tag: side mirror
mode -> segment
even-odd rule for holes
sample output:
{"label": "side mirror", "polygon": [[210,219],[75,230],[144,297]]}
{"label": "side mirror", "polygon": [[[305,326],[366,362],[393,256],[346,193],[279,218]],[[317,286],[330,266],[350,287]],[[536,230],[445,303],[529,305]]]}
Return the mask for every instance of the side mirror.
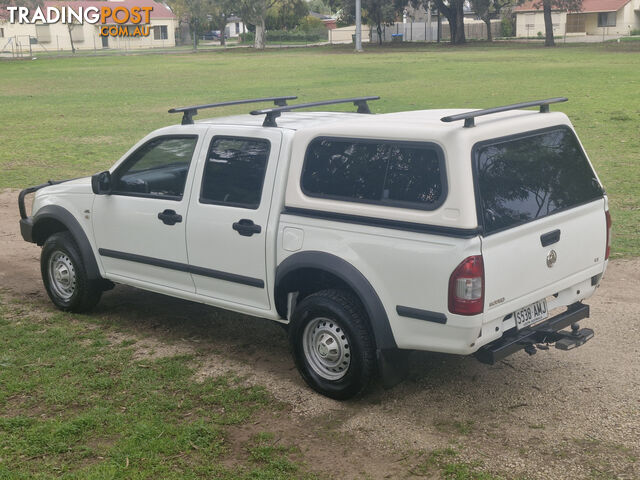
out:
{"label": "side mirror", "polygon": [[97,195],[107,195],[111,193],[112,187],[111,179],[111,175],[109,171],[103,171],[105,172],[98,173],[92,176],[91,182],[93,193]]}

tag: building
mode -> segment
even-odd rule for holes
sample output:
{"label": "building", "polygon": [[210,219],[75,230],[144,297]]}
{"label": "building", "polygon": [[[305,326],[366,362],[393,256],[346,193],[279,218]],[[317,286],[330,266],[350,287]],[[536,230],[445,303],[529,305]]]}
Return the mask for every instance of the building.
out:
{"label": "building", "polygon": [[310,11],[309,16],[316,18],[322,21],[327,29],[330,30],[337,28],[337,21],[335,17],[312,11]]}
{"label": "building", "polygon": [[[7,11],[2,7],[0,19],[0,53],[10,53],[19,54],[55,51],[72,51],[72,43],[76,50],[97,50],[109,48],[126,50],[175,46],[175,32],[177,25],[176,17],[166,5],[149,0],[77,0],[79,1],[44,1],[43,8],[69,6],[76,12],[81,8],[107,6],[111,8],[122,7],[129,9],[136,7],[152,7],[149,24],[143,27],[149,27],[147,36],[100,36],[100,29],[103,25],[99,23],[92,24],[86,23],[69,25],[64,23],[43,23],[27,24],[9,23]],[[133,24],[124,24],[127,31],[133,32],[137,26]],[[116,22],[109,16],[106,26],[116,26]]]}
{"label": "building", "polygon": [[[554,35],[558,36],[571,35],[598,35],[602,36],[615,35],[630,35],[633,30],[640,29],[640,0],[582,0],[582,9],[578,12],[570,12],[558,10],[552,10],[552,19]],[[530,0],[514,9],[516,16],[516,37],[532,37],[545,32],[545,28],[542,7],[536,8],[537,5],[542,3],[538,0]]]}
{"label": "building", "polygon": [[232,16],[228,18],[228,22],[225,28],[225,33],[228,38],[236,38],[240,35],[247,32],[247,30],[241,18],[236,16]]}

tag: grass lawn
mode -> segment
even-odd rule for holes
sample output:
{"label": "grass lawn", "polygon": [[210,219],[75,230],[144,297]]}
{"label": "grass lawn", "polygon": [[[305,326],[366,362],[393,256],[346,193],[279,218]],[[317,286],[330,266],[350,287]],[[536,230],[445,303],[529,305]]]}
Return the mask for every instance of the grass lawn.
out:
{"label": "grass lawn", "polygon": [[[138,346],[139,337],[105,315],[78,316],[0,296],[0,469],[0,479],[176,479],[263,480],[369,478],[365,475],[343,476],[333,469],[321,468],[308,458],[309,449],[330,451],[335,445],[327,444],[327,437],[335,441],[339,435],[315,420],[318,425],[284,437],[269,430],[269,418],[280,426],[293,424],[287,405],[277,401],[262,387],[248,385],[241,379],[229,374],[197,381],[194,374],[200,353],[159,356]],[[503,478],[484,471],[481,464],[464,462],[452,447],[442,450],[405,452],[399,469],[407,474],[452,480],[499,480]],[[310,435],[318,440],[309,447]],[[240,439],[237,432],[245,432],[246,438]]]}
{"label": "grass lawn", "polygon": [[[181,117],[166,114],[169,107],[230,99],[295,94],[303,101],[369,94],[381,95],[383,99],[372,104],[375,113],[438,107],[484,107],[553,96],[569,96],[570,102],[553,108],[564,110],[571,118],[610,195],[614,227],[614,256],[639,255],[638,226],[640,218],[640,95],[640,42],[623,42],[619,44],[565,45],[550,49],[528,44],[471,44],[465,47],[431,46],[367,47],[366,54],[352,55],[350,46],[256,51],[243,49],[193,54],[91,57],[0,62],[0,98],[3,120],[0,126],[0,187],[25,187],[50,178],[67,178],[94,173],[110,166],[135,142],[155,128],[179,122]],[[247,112],[247,108],[240,106],[219,113]]]}
{"label": "grass lawn", "polygon": [[41,317],[32,309],[23,310],[20,305],[10,304],[0,311],[0,478],[50,478],[55,475],[70,478],[275,478],[306,477],[288,455],[297,453],[295,448],[273,447],[270,432],[261,432],[244,445],[246,457],[231,468],[222,467],[219,460],[227,454],[226,428],[247,422],[258,409],[276,409],[277,405],[262,388],[242,386],[234,377],[220,377],[197,384],[191,377],[190,356],[180,356],[146,360],[134,359],[133,340],[115,340],[88,317],[76,322],[72,316],[60,313]]}

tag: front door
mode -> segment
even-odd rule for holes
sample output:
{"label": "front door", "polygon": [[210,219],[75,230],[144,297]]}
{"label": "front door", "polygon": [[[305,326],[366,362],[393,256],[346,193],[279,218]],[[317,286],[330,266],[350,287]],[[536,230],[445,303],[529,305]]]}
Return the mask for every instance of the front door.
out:
{"label": "front door", "polygon": [[196,172],[187,225],[187,245],[192,273],[197,293],[213,298],[269,310],[270,304],[266,286],[266,253],[267,223],[269,215],[274,179],[281,142],[281,132],[275,129],[222,127],[216,127],[203,146],[207,151]]}
{"label": "front door", "polygon": [[153,138],[137,149],[112,172],[112,193],[108,195],[97,195],[93,205],[93,229],[101,261],[108,278],[137,285],[141,282],[161,287],[193,292],[195,288],[189,272],[185,238],[186,220],[191,185],[196,162],[192,160],[197,153],[198,135],[171,135]]}

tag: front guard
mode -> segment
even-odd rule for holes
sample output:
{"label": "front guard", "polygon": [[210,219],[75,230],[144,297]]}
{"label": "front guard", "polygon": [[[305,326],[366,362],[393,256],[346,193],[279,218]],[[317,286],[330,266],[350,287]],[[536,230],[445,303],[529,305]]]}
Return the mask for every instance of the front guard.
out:
{"label": "front guard", "polygon": [[[580,330],[576,323],[582,319],[589,317],[589,306],[578,302],[569,306],[567,310],[543,322],[503,337],[480,348],[475,355],[480,362],[492,365],[517,351],[524,349],[527,353],[532,354],[536,352],[536,344],[546,344],[555,343],[557,348],[567,350],[577,347],[585,343],[594,336],[593,330],[585,328]],[[571,325],[571,332],[561,330]]]}

